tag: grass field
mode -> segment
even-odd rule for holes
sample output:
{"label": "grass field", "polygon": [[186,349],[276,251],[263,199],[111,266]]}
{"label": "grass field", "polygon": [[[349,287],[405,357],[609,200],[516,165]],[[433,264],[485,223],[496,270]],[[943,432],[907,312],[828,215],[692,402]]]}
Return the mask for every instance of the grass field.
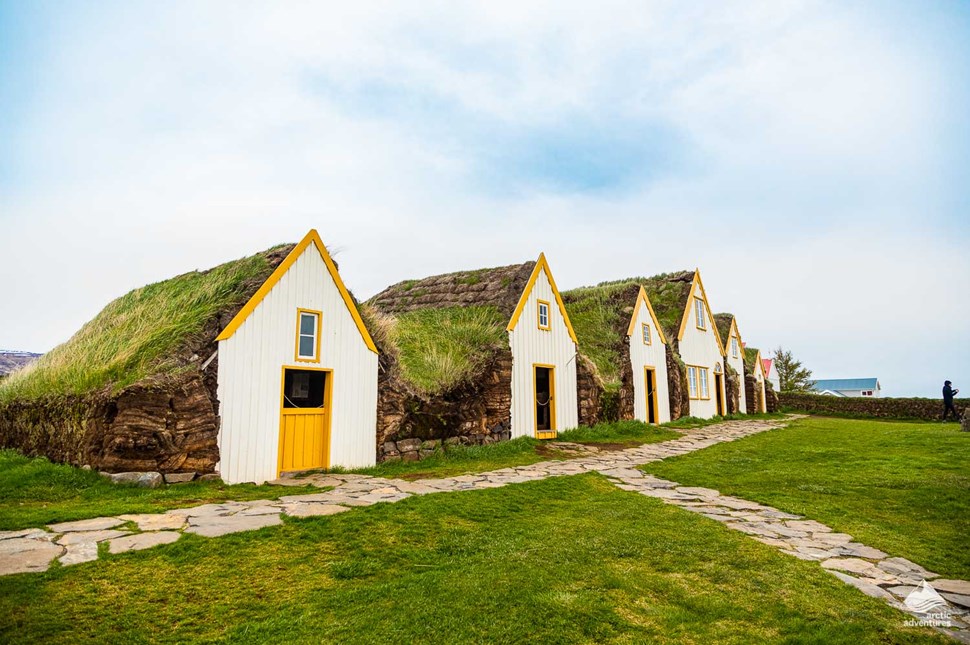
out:
{"label": "grass field", "polygon": [[812,417],[794,423],[791,427],[716,446],[684,456],[646,465],[644,471],[688,485],[712,487],[726,494],[771,505],[785,511],[802,514],[854,536],[860,542],[909,559],[946,576],[970,579],[970,552],[967,548],[970,534],[970,434],[959,432],[956,425],[935,423],[900,423]]}
{"label": "grass field", "polygon": [[188,535],[175,544],[43,573],[0,578],[0,643],[149,642],[435,642],[442,643],[491,642],[570,643],[589,642],[792,643],[948,643],[932,632],[902,627],[905,615],[843,584],[814,564],[791,558],[714,522],[637,494],[621,491],[598,475],[582,475],[480,491],[418,497],[394,505],[377,505],[330,517],[288,521],[282,526],[210,540]]}
{"label": "grass field", "polygon": [[[65,465],[54,464],[43,458],[27,458],[12,450],[0,450],[0,531],[43,526],[50,523],[129,513],[161,512],[168,509],[219,501],[273,498],[282,493],[280,487],[245,485],[228,486],[219,482],[194,482],[150,489],[112,483],[97,473]],[[319,492],[319,488],[288,488],[285,494],[298,494],[302,492]]]}

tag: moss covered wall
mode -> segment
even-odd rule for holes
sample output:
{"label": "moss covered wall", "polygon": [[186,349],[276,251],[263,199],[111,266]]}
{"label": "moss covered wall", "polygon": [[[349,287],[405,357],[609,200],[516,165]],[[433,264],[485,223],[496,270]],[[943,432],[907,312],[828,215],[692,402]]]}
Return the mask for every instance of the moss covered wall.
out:
{"label": "moss covered wall", "polygon": [[[822,414],[855,416],[890,419],[941,420],[943,409],[942,399],[910,398],[848,398],[811,394],[781,393],[779,397],[780,406],[785,410]],[[962,413],[970,404],[970,399],[963,398],[955,401],[955,408]]]}

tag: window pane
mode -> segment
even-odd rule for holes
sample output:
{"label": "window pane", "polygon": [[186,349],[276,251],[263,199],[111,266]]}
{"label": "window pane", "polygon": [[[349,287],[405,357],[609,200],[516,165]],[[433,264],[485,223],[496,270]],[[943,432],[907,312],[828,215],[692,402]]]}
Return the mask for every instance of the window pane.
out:
{"label": "window pane", "polygon": [[317,316],[313,314],[301,313],[300,332],[301,335],[313,335],[315,332],[316,322]]}
{"label": "window pane", "polygon": [[315,344],[313,336],[301,336],[299,342],[299,355],[302,357],[314,357],[315,353]]}

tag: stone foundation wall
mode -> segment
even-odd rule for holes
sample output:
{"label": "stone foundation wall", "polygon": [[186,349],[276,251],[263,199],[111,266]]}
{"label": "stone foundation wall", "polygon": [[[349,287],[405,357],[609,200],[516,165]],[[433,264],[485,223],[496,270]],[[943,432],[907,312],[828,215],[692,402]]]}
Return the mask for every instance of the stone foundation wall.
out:
{"label": "stone foundation wall", "polygon": [[[892,419],[908,419],[932,421],[941,419],[943,411],[943,399],[909,398],[855,398],[808,394],[782,393],[779,398],[782,409],[825,415],[840,415]],[[964,398],[955,400],[954,407],[965,415],[970,405],[970,399]]]}
{"label": "stone foundation wall", "polygon": [[581,353],[576,356],[578,422],[582,426],[592,426],[599,422],[601,415],[601,402],[604,391],[603,383],[593,362]]}
{"label": "stone foundation wall", "polygon": [[740,390],[741,384],[738,372],[725,362],[725,383],[727,410],[728,414],[737,414],[740,410]]}
{"label": "stone foundation wall", "polygon": [[680,359],[671,343],[667,344],[666,351],[670,413],[670,420],[674,421],[689,414],[689,397],[686,368]]}
{"label": "stone foundation wall", "polygon": [[753,374],[745,374],[744,383],[745,381],[746,405],[746,410],[747,414],[751,414],[760,413],[761,407],[761,389],[758,385],[756,378]]}
{"label": "stone foundation wall", "polygon": [[378,461],[398,459],[415,460],[428,455],[446,445],[475,445],[510,439],[511,432],[511,384],[512,362],[511,350],[504,350],[497,353],[482,375],[472,382],[436,396],[423,396],[416,393],[398,377],[396,364],[389,357],[383,357],[379,381],[378,420],[376,452]]}
{"label": "stone foundation wall", "polygon": [[774,391],[772,384],[766,380],[765,385],[765,405],[767,414],[777,412],[781,409],[778,393]]}
{"label": "stone foundation wall", "polygon": [[[630,353],[629,342],[624,342],[620,354],[621,368],[620,372],[621,384],[617,396],[617,408],[616,419],[610,420],[630,420],[634,418],[635,414],[635,391],[633,370],[630,358]],[[622,337],[626,340],[626,335]]]}
{"label": "stone foundation wall", "polygon": [[29,456],[45,456],[52,461],[80,466],[87,465],[104,472],[151,471],[166,473],[192,472],[212,473],[218,460],[218,429],[217,406],[201,373],[195,371],[176,377],[154,378],[131,385],[118,392],[102,391],[84,396],[56,396],[32,402],[16,402],[0,407],[0,447],[16,449]]}

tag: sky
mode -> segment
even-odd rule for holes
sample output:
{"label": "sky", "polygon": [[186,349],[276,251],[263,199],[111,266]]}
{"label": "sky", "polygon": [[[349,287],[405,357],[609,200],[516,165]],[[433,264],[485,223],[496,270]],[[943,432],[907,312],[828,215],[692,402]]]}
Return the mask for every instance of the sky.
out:
{"label": "sky", "polygon": [[877,376],[886,395],[938,396],[945,377],[970,390],[970,4],[955,1],[765,2],[501,2],[26,2],[0,1],[0,348],[44,352],[64,341],[111,300],[138,286],[256,252],[316,228],[335,255],[347,286],[362,300],[403,279],[530,260],[545,252],[560,288],[699,267],[713,310],[736,313],[742,337],[751,347],[788,349],[820,378]]}

